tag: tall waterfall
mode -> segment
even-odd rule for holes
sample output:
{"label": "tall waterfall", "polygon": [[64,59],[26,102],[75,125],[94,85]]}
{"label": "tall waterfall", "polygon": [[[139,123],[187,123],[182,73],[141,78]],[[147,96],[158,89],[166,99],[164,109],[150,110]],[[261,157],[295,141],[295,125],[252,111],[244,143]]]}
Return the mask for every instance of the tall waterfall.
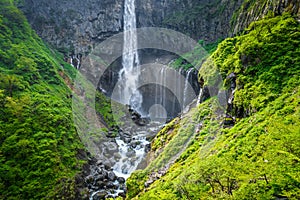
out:
{"label": "tall waterfall", "polygon": [[135,4],[135,0],[125,0],[124,21],[124,40],[122,60],[122,64],[123,68],[120,70],[119,77],[120,82],[121,81],[122,85],[119,91],[120,102],[126,104],[131,105],[135,110],[140,111],[142,102],[142,97],[141,93],[137,90],[137,86],[139,79],[140,71],[139,62],[139,58],[137,50],[137,42],[136,23]]}

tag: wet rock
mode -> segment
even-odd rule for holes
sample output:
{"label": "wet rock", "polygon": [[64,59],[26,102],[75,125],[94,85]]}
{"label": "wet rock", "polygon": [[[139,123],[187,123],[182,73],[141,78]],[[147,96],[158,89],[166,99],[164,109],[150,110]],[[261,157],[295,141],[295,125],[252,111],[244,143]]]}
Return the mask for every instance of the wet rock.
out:
{"label": "wet rock", "polygon": [[121,167],[122,173],[127,174],[128,174],[128,166],[126,164]]}
{"label": "wet rock", "polygon": [[106,188],[111,189],[117,189],[117,187],[115,187],[114,183],[110,182],[109,182],[106,184]]}
{"label": "wet rock", "polygon": [[139,118],[139,120],[135,122],[140,126],[145,126],[150,123],[151,119],[149,118]]}
{"label": "wet rock", "polygon": [[126,154],[127,157],[132,157],[136,155],[136,153],[133,149],[129,149],[129,150]]}
{"label": "wet rock", "polygon": [[120,139],[126,143],[127,144],[131,142],[132,140],[132,138],[130,134],[126,132],[122,133],[120,133]]}
{"label": "wet rock", "polygon": [[132,141],[131,137],[124,137],[124,136],[120,138],[122,140],[127,144],[131,142]]}
{"label": "wet rock", "polygon": [[127,190],[125,183],[124,184],[120,184],[119,189],[125,192],[126,194]]}
{"label": "wet rock", "polygon": [[122,135],[122,136],[127,137],[131,137],[131,134],[127,132],[123,132]]}
{"label": "wet rock", "polygon": [[[236,79],[236,74],[233,72],[229,74],[226,78],[227,79]],[[241,59],[242,59],[242,58],[241,57]]]}
{"label": "wet rock", "polygon": [[93,157],[88,157],[88,164],[90,165],[94,165],[97,161],[97,159]]}
{"label": "wet rock", "polygon": [[116,161],[118,161],[123,157],[118,153],[114,153],[114,155],[113,156]]}
{"label": "wet rock", "polygon": [[103,162],[100,160],[99,159],[96,163],[97,166],[103,165]]}
{"label": "wet rock", "polygon": [[111,171],[112,169],[113,168],[109,165],[105,165],[104,168],[105,166],[105,170]]}
{"label": "wet rock", "polygon": [[130,159],[130,164],[133,166],[138,159],[137,157],[134,157]]}
{"label": "wet rock", "polygon": [[100,180],[96,182],[95,186],[100,189],[104,189],[104,188],[106,185],[104,181],[102,180]]}
{"label": "wet rock", "polygon": [[108,171],[105,171],[105,169],[102,173],[102,174],[104,177],[103,181],[104,180],[108,178]]}
{"label": "wet rock", "polygon": [[125,178],[121,177],[119,177],[118,176],[117,181],[121,184],[125,183]]}
{"label": "wet rock", "polygon": [[117,194],[119,195],[118,196],[125,198],[126,198],[126,193],[122,192],[121,192]]}
{"label": "wet rock", "polygon": [[114,199],[115,197],[115,196],[111,194],[107,194],[109,195],[106,195],[106,199]]}
{"label": "wet rock", "polygon": [[93,200],[102,200],[103,199],[104,200],[108,194],[105,190],[102,190],[98,192],[93,196]]}
{"label": "wet rock", "polygon": [[141,142],[137,141],[132,141],[130,144],[130,145],[133,149],[137,147],[137,145]]}
{"label": "wet rock", "polygon": [[94,182],[94,177],[92,175],[88,175],[90,176],[86,177],[85,182],[88,184],[90,184]]}
{"label": "wet rock", "polygon": [[105,142],[104,145],[105,146],[108,153],[110,154],[114,154],[114,153],[118,152],[118,145],[114,142]]}
{"label": "wet rock", "polygon": [[113,181],[115,181],[117,178],[114,172],[110,171],[108,174],[108,180]]}
{"label": "wet rock", "polygon": [[150,152],[151,148],[151,144],[149,143],[150,144],[146,144],[145,147],[145,151],[146,153]]}
{"label": "wet rock", "polygon": [[98,174],[102,174],[104,172],[102,167],[101,166],[97,168],[96,169],[96,173]]}
{"label": "wet rock", "polygon": [[105,160],[103,166],[104,164],[104,168],[108,170],[111,169],[112,165],[111,161],[109,160]]}

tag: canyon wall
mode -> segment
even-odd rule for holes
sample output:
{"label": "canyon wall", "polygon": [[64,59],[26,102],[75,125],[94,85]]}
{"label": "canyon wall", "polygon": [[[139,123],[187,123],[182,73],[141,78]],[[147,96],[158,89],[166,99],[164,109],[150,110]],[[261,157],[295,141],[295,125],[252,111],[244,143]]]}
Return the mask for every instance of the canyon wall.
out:
{"label": "canyon wall", "polygon": [[[89,0],[85,1],[75,0],[68,1],[64,0],[54,0],[50,1],[44,0],[24,0],[25,3],[19,5],[27,17],[34,30],[46,41],[63,52],[68,53],[81,54],[85,55],[92,49],[94,45],[104,40],[108,37],[119,32],[123,31],[123,26],[124,0]],[[213,42],[220,38],[224,38],[230,35],[230,21],[234,12],[241,6],[242,0],[233,1],[229,0],[186,0],[182,1],[164,0],[136,0],[137,24],[138,27],[161,27],[170,28],[184,33],[197,40],[201,39],[208,42]]]}
{"label": "canyon wall", "polygon": [[[248,1],[240,0],[183,0],[179,1],[169,0],[136,0],[137,23],[137,27],[163,27],[172,29],[188,35],[196,40],[200,39],[209,42],[213,42],[221,38],[225,38],[232,35],[240,32],[252,22],[266,15],[269,11],[273,11],[276,15],[287,11],[300,17],[299,0],[252,0]],[[115,34],[123,31],[124,0],[88,0],[84,1],[76,0],[54,0],[50,1],[44,0],[25,0],[19,6],[24,12],[33,28],[38,34],[43,39],[61,51],[67,53],[81,54],[85,55],[90,52],[94,45]]]}

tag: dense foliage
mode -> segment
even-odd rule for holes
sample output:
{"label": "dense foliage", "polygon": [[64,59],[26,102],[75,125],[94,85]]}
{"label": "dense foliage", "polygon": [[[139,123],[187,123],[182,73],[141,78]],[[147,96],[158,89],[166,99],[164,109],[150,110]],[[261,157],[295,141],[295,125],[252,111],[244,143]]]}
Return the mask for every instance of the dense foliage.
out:
{"label": "dense foliage", "polygon": [[[266,18],[251,24],[243,35],[227,39],[220,44],[217,49],[203,66],[203,68],[213,66],[209,61],[213,61],[214,68],[206,71],[219,70],[224,80],[224,88],[230,87],[226,77],[233,71],[236,75],[237,88],[235,93],[234,106],[230,114],[237,115],[236,110],[243,110],[244,115],[240,117],[232,128],[223,128],[221,124],[224,108],[218,104],[217,98],[212,98],[201,104],[179,122],[172,124],[153,141],[154,150],[160,147],[161,139],[167,138],[167,142],[160,155],[155,157],[152,163],[156,163],[158,167],[151,165],[144,170],[135,172],[127,181],[128,191],[128,199],[246,199],[276,199],[280,198],[295,199],[300,199],[300,140],[299,136],[300,130],[300,92],[299,88],[300,62],[300,27],[298,22],[289,15],[277,16],[270,15]],[[153,174],[158,173],[161,167],[161,158],[167,158],[173,143],[178,142],[190,126],[194,126],[193,133],[193,140],[174,162],[163,162],[171,165],[166,174],[146,188],[144,184],[148,179],[153,179]],[[205,84],[209,84],[210,73],[201,76],[205,79]],[[172,130],[176,131],[174,137]],[[172,137],[168,137],[170,133]]]}
{"label": "dense foliage", "polygon": [[[206,58],[216,50],[218,45],[222,40],[223,39],[219,39],[215,42],[209,43],[205,43],[204,40],[200,40],[199,39],[198,44],[192,52],[189,52],[184,55],[181,56],[170,63],[170,67],[171,67],[177,70],[182,69],[183,69],[187,71],[188,69],[193,67],[198,69],[201,65],[201,64]],[[189,62],[190,60],[191,62],[191,63]]]}
{"label": "dense foliage", "polygon": [[0,7],[0,163],[0,199],[44,199],[63,198],[59,196],[74,197],[74,176],[80,170],[83,161],[77,158],[78,151],[84,148],[77,135],[72,119],[71,101],[70,97],[71,91],[64,82],[69,80],[66,71],[55,56],[36,35],[31,29],[23,14],[13,5],[12,1],[0,0]]}
{"label": "dense foliage", "polygon": [[[299,107],[300,103],[299,79],[300,69],[300,27],[297,21],[287,14],[275,17],[271,14],[264,19],[251,24],[242,35],[224,40],[215,51],[216,44],[204,45],[204,49],[211,55],[200,71],[205,85],[214,85],[212,78],[216,71],[220,72],[224,81],[222,89],[228,89],[231,85],[226,77],[233,72],[236,74],[236,88],[233,108],[228,114],[236,117],[236,124],[230,128],[223,128],[222,123],[225,108],[220,105],[217,98],[213,97],[193,109],[181,118],[177,118],[160,131],[152,142],[151,163],[145,170],[136,171],[127,181],[129,199],[274,199],[281,198],[300,199],[300,137]],[[84,147],[77,134],[72,117],[72,96],[79,100],[76,91],[72,94],[72,83],[78,73],[61,58],[59,54],[49,49],[36,35],[31,29],[24,16],[13,4],[13,0],[0,0],[0,189],[0,199],[75,199],[75,176],[80,170],[84,162],[83,157],[78,155]],[[115,128],[120,114],[113,115],[109,102],[102,94],[96,93],[96,110],[104,118],[100,119],[111,128]],[[174,68],[182,67],[186,69],[201,63],[208,54],[202,55],[203,49],[196,49],[200,59],[190,64],[181,58],[174,62]],[[173,20],[180,21],[187,15],[182,13]],[[203,7],[197,7],[192,13],[192,17],[200,11]],[[252,0],[245,3],[250,9],[254,5]],[[108,132],[107,126],[103,125],[100,132]],[[159,179],[150,184],[144,184],[151,179]],[[172,18],[164,23],[173,23]],[[75,116],[80,120],[85,116]]]}

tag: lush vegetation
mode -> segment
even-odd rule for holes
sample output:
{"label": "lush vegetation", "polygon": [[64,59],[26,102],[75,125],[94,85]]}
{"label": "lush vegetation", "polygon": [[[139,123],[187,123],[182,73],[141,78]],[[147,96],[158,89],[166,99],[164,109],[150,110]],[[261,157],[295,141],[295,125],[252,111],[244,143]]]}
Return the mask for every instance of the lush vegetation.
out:
{"label": "lush vegetation", "polygon": [[[0,199],[61,199],[78,197],[75,178],[80,171],[87,158],[84,145],[90,146],[90,144],[99,141],[108,132],[108,128],[115,128],[119,119],[115,118],[122,115],[121,111],[114,116],[111,107],[111,103],[101,92],[96,92],[95,105],[87,104],[88,110],[94,105],[100,121],[100,129],[90,130],[79,138],[80,126],[75,127],[75,121],[80,119],[80,124],[87,124],[85,112],[72,112],[72,102],[77,103],[80,111],[86,109],[83,100],[79,97],[80,91],[74,84],[75,79],[89,90],[94,89],[72,66],[64,61],[63,55],[44,44],[31,28],[22,13],[14,5],[19,1],[3,0],[0,3],[0,145]],[[94,97],[87,95],[88,103]]]}
{"label": "lush vegetation", "polygon": [[71,99],[71,91],[64,82],[70,81],[67,71],[73,71],[69,65],[68,70],[61,65],[62,61],[41,41],[31,29],[24,16],[14,5],[12,1],[1,0],[0,5],[0,145],[0,199],[49,199],[74,197],[74,176],[80,169],[84,161],[77,158],[78,151],[84,149],[77,134],[72,120]]}
{"label": "lush vegetation", "polygon": [[218,45],[222,40],[223,39],[219,39],[215,42],[209,43],[205,43],[204,40],[200,40],[199,39],[198,44],[192,52],[189,52],[183,55],[182,55],[173,62],[170,63],[170,67],[174,68],[174,69],[178,70],[181,68],[187,71],[190,68],[199,68],[204,60],[216,50]]}
{"label": "lush vegetation", "polygon": [[[216,74],[220,74],[223,80],[222,89],[230,89],[230,82],[226,77],[234,71],[236,78],[236,86],[233,109],[229,110],[229,114],[235,117],[236,123],[232,128],[223,128],[222,123],[226,108],[222,107],[216,97],[212,97],[180,118],[174,119],[160,131],[152,142],[151,163],[145,170],[137,170],[127,181],[128,190],[127,199],[275,199],[279,198],[300,199],[300,120],[300,87],[300,25],[291,15],[275,16],[271,13],[265,19],[252,23],[242,35],[224,40],[216,47],[219,42],[202,46],[210,55],[201,68],[199,77],[204,80],[204,85],[215,87],[219,79]],[[73,84],[75,78],[80,80],[82,84],[88,85],[72,66],[64,62],[62,56],[44,44],[31,29],[24,16],[13,4],[13,0],[0,0],[0,191],[0,199],[74,199],[76,195],[75,178],[85,161],[80,153],[84,152],[83,142],[87,145],[91,138],[101,140],[96,133],[108,133],[108,128],[115,128],[124,111],[120,109],[119,113],[113,113],[110,101],[101,94],[96,92],[95,110],[102,116],[103,125],[87,134],[87,140],[78,137],[78,128],[74,125],[72,109],[72,97],[77,101],[79,109],[85,108]],[[183,56],[187,58],[198,56],[194,63],[188,63],[182,57],[173,63],[174,68],[182,67],[186,69],[199,64],[208,56],[201,47],[189,54]],[[253,8],[253,1],[245,1],[243,9]],[[182,22],[187,14],[182,13],[173,20]],[[85,124],[85,116],[78,114],[75,118]],[[205,8],[197,7],[192,12],[192,17]],[[172,19],[166,19],[165,24],[173,24]],[[151,179],[158,179],[151,184],[144,184]],[[220,13],[224,7],[215,12]],[[162,170],[168,168],[167,174]]]}
{"label": "lush vegetation", "polygon": [[[210,79],[218,71],[222,75],[224,89],[230,88],[229,81],[225,79],[233,71],[236,75],[237,87],[235,93],[234,106],[230,114],[234,116],[238,114],[237,110],[243,113],[232,128],[223,128],[222,123],[225,108],[218,104],[217,98],[213,97],[201,104],[177,123],[173,122],[162,131],[153,142],[153,153],[159,149],[163,149],[158,156],[154,154],[152,164],[144,170],[135,172],[127,181],[128,191],[128,199],[276,199],[280,198],[295,199],[300,199],[300,134],[300,93],[299,89],[300,61],[300,24],[288,14],[275,17],[271,15],[262,20],[252,23],[243,35],[227,39],[218,45],[218,49],[214,52],[203,66],[203,70],[210,73],[200,75],[205,81],[206,86],[211,84]],[[185,139],[185,132],[190,132],[191,141],[180,155],[169,157],[171,151],[176,149],[176,144]],[[150,174],[157,173],[166,164],[171,164],[166,174],[157,180],[146,189],[144,183],[151,178]],[[174,158],[175,162],[169,162]]]}

